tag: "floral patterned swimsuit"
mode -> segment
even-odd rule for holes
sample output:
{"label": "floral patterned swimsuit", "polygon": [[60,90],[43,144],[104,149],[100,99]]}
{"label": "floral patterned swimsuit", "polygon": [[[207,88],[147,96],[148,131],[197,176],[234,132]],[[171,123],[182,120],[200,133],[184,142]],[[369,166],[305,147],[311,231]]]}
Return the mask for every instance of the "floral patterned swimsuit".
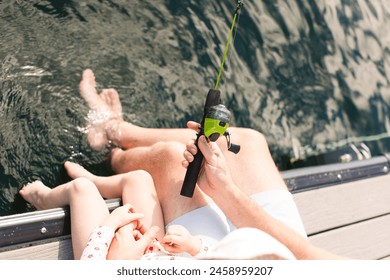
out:
{"label": "floral patterned swimsuit", "polygon": [[[94,230],[90,236],[90,238],[81,256],[81,260],[86,260],[90,259],[99,260],[106,259],[110,245],[116,233],[110,227],[102,226],[97,226]],[[150,245],[147,249],[141,260],[167,260],[184,259],[188,259],[193,257],[186,253],[180,254],[173,254],[166,251],[159,241],[155,240]],[[205,238],[200,237],[202,245],[199,252],[208,252],[212,245],[210,241]]]}

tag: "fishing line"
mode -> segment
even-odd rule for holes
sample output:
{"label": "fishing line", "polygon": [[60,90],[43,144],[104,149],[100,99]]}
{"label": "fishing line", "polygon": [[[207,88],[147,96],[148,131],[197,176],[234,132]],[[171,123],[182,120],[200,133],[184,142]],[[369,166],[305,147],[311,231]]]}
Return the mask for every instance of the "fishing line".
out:
{"label": "fishing line", "polygon": [[[239,23],[241,15],[241,13],[239,13],[237,19],[235,26],[235,29],[234,34],[232,40],[232,45],[234,46],[237,33],[238,27],[239,27]],[[231,61],[231,59],[233,54],[231,51],[229,54],[228,60]]]}
{"label": "fishing line", "polygon": [[228,38],[223,55],[221,63],[219,70],[218,76],[216,81],[214,89],[218,89],[222,74],[224,66],[228,52],[229,46],[232,39],[234,28],[237,20],[238,14],[239,16],[239,11],[243,5],[242,1],[238,1],[235,12],[234,13],[233,19],[230,30]]}
{"label": "fishing line", "polygon": [[[232,40],[231,44],[234,46],[238,28],[239,28],[239,23],[241,15],[241,13],[239,13],[236,21],[234,34]],[[228,56],[227,60],[231,62],[232,60],[233,53],[231,50]],[[228,83],[225,83],[225,88],[224,86],[225,92],[228,92]]]}
{"label": "fishing line", "polygon": [[[195,142],[195,145],[197,145],[199,138],[204,135],[208,141],[216,142],[220,136],[226,137],[228,148],[228,150],[234,153],[238,153],[240,150],[240,145],[237,145],[230,142],[230,133],[226,130],[229,126],[231,112],[221,103],[220,92],[218,89],[229,47],[239,12],[242,6],[242,2],[238,0],[228,38],[223,55],[218,75],[214,89],[210,89],[207,95],[203,111],[203,116],[199,128]],[[191,197],[193,196],[195,188],[199,175],[204,157],[202,153],[199,152],[194,155],[194,159],[188,166],[180,193],[182,196]]]}

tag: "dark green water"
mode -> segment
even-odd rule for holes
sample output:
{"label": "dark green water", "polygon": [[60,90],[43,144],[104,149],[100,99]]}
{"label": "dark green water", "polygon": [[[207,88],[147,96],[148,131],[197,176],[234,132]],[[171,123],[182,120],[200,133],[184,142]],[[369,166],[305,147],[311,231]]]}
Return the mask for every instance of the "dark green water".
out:
{"label": "dark green water", "polygon": [[[29,210],[17,194],[18,189],[28,181],[40,179],[50,187],[67,181],[62,165],[65,160],[75,160],[97,174],[110,174],[106,161],[107,151],[97,152],[89,150],[82,129],[88,110],[77,90],[82,70],[89,66],[94,70],[100,87],[113,87],[118,90],[122,101],[126,120],[147,127],[184,127],[187,119],[199,120],[207,91],[214,85],[236,1],[136,0],[38,1],[0,1],[0,216]],[[312,156],[328,152],[341,147],[346,143],[365,142],[370,148],[373,155],[389,151],[390,67],[390,2],[386,0],[257,0],[246,2],[239,21],[234,43],[231,47],[220,87],[224,104],[234,113],[233,124],[254,128],[265,134],[269,142],[273,156],[281,169],[293,168],[293,159],[304,161]]]}

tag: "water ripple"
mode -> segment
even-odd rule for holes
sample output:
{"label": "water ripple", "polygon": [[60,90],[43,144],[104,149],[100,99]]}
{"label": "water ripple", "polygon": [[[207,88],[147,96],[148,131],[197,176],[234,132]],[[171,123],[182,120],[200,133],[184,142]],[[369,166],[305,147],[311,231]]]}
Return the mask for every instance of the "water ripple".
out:
{"label": "water ripple", "polygon": [[[123,104],[125,119],[147,127],[184,127],[188,119],[199,120],[207,91],[214,86],[235,6],[234,1],[175,1],[171,0],[117,1],[60,1],[45,0],[41,1],[0,1],[0,201],[0,215],[25,210],[25,206],[18,205],[17,189],[29,180],[40,179],[52,187],[68,180],[62,165],[65,160],[75,160],[98,174],[107,174],[107,150],[98,153],[90,149],[85,140],[85,121],[89,110],[79,95],[77,88],[82,70],[90,66],[95,72],[99,88],[108,87],[117,88]],[[364,141],[370,148],[373,155],[389,151],[390,107],[390,7],[387,0],[307,0],[277,1],[245,1],[221,81],[222,100],[233,113],[232,124],[254,128],[265,134],[276,162],[281,169],[293,168],[291,161],[297,160],[304,161],[308,158],[354,142]]]}

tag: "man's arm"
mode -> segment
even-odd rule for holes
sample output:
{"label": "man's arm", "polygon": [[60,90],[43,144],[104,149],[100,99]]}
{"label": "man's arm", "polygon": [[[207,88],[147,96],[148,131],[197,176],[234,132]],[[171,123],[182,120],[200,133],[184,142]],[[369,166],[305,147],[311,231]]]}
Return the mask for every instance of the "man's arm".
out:
{"label": "man's arm", "polygon": [[224,186],[223,191],[219,191],[218,193],[210,194],[215,202],[232,222],[235,225],[239,228],[242,227],[250,227],[259,229],[269,234],[284,245],[294,254],[297,259],[341,259],[342,257],[333,254],[313,245],[305,238],[283,223],[274,218],[268,214],[254,201],[241,191],[238,187],[234,185]]}
{"label": "man's arm", "polygon": [[[259,229],[267,233],[283,244],[294,254],[297,259],[338,259],[343,258],[313,245],[305,238],[283,223],[266,213],[263,209],[236,186],[227,167],[225,159],[217,144],[212,142],[208,143],[202,135],[198,142],[199,148],[203,153],[205,160],[203,178],[200,178],[199,185],[205,193],[209,195],[225,214],[238,228],[243,227],[250,227]],[[194,151],[192,146],[192,152]]]}

